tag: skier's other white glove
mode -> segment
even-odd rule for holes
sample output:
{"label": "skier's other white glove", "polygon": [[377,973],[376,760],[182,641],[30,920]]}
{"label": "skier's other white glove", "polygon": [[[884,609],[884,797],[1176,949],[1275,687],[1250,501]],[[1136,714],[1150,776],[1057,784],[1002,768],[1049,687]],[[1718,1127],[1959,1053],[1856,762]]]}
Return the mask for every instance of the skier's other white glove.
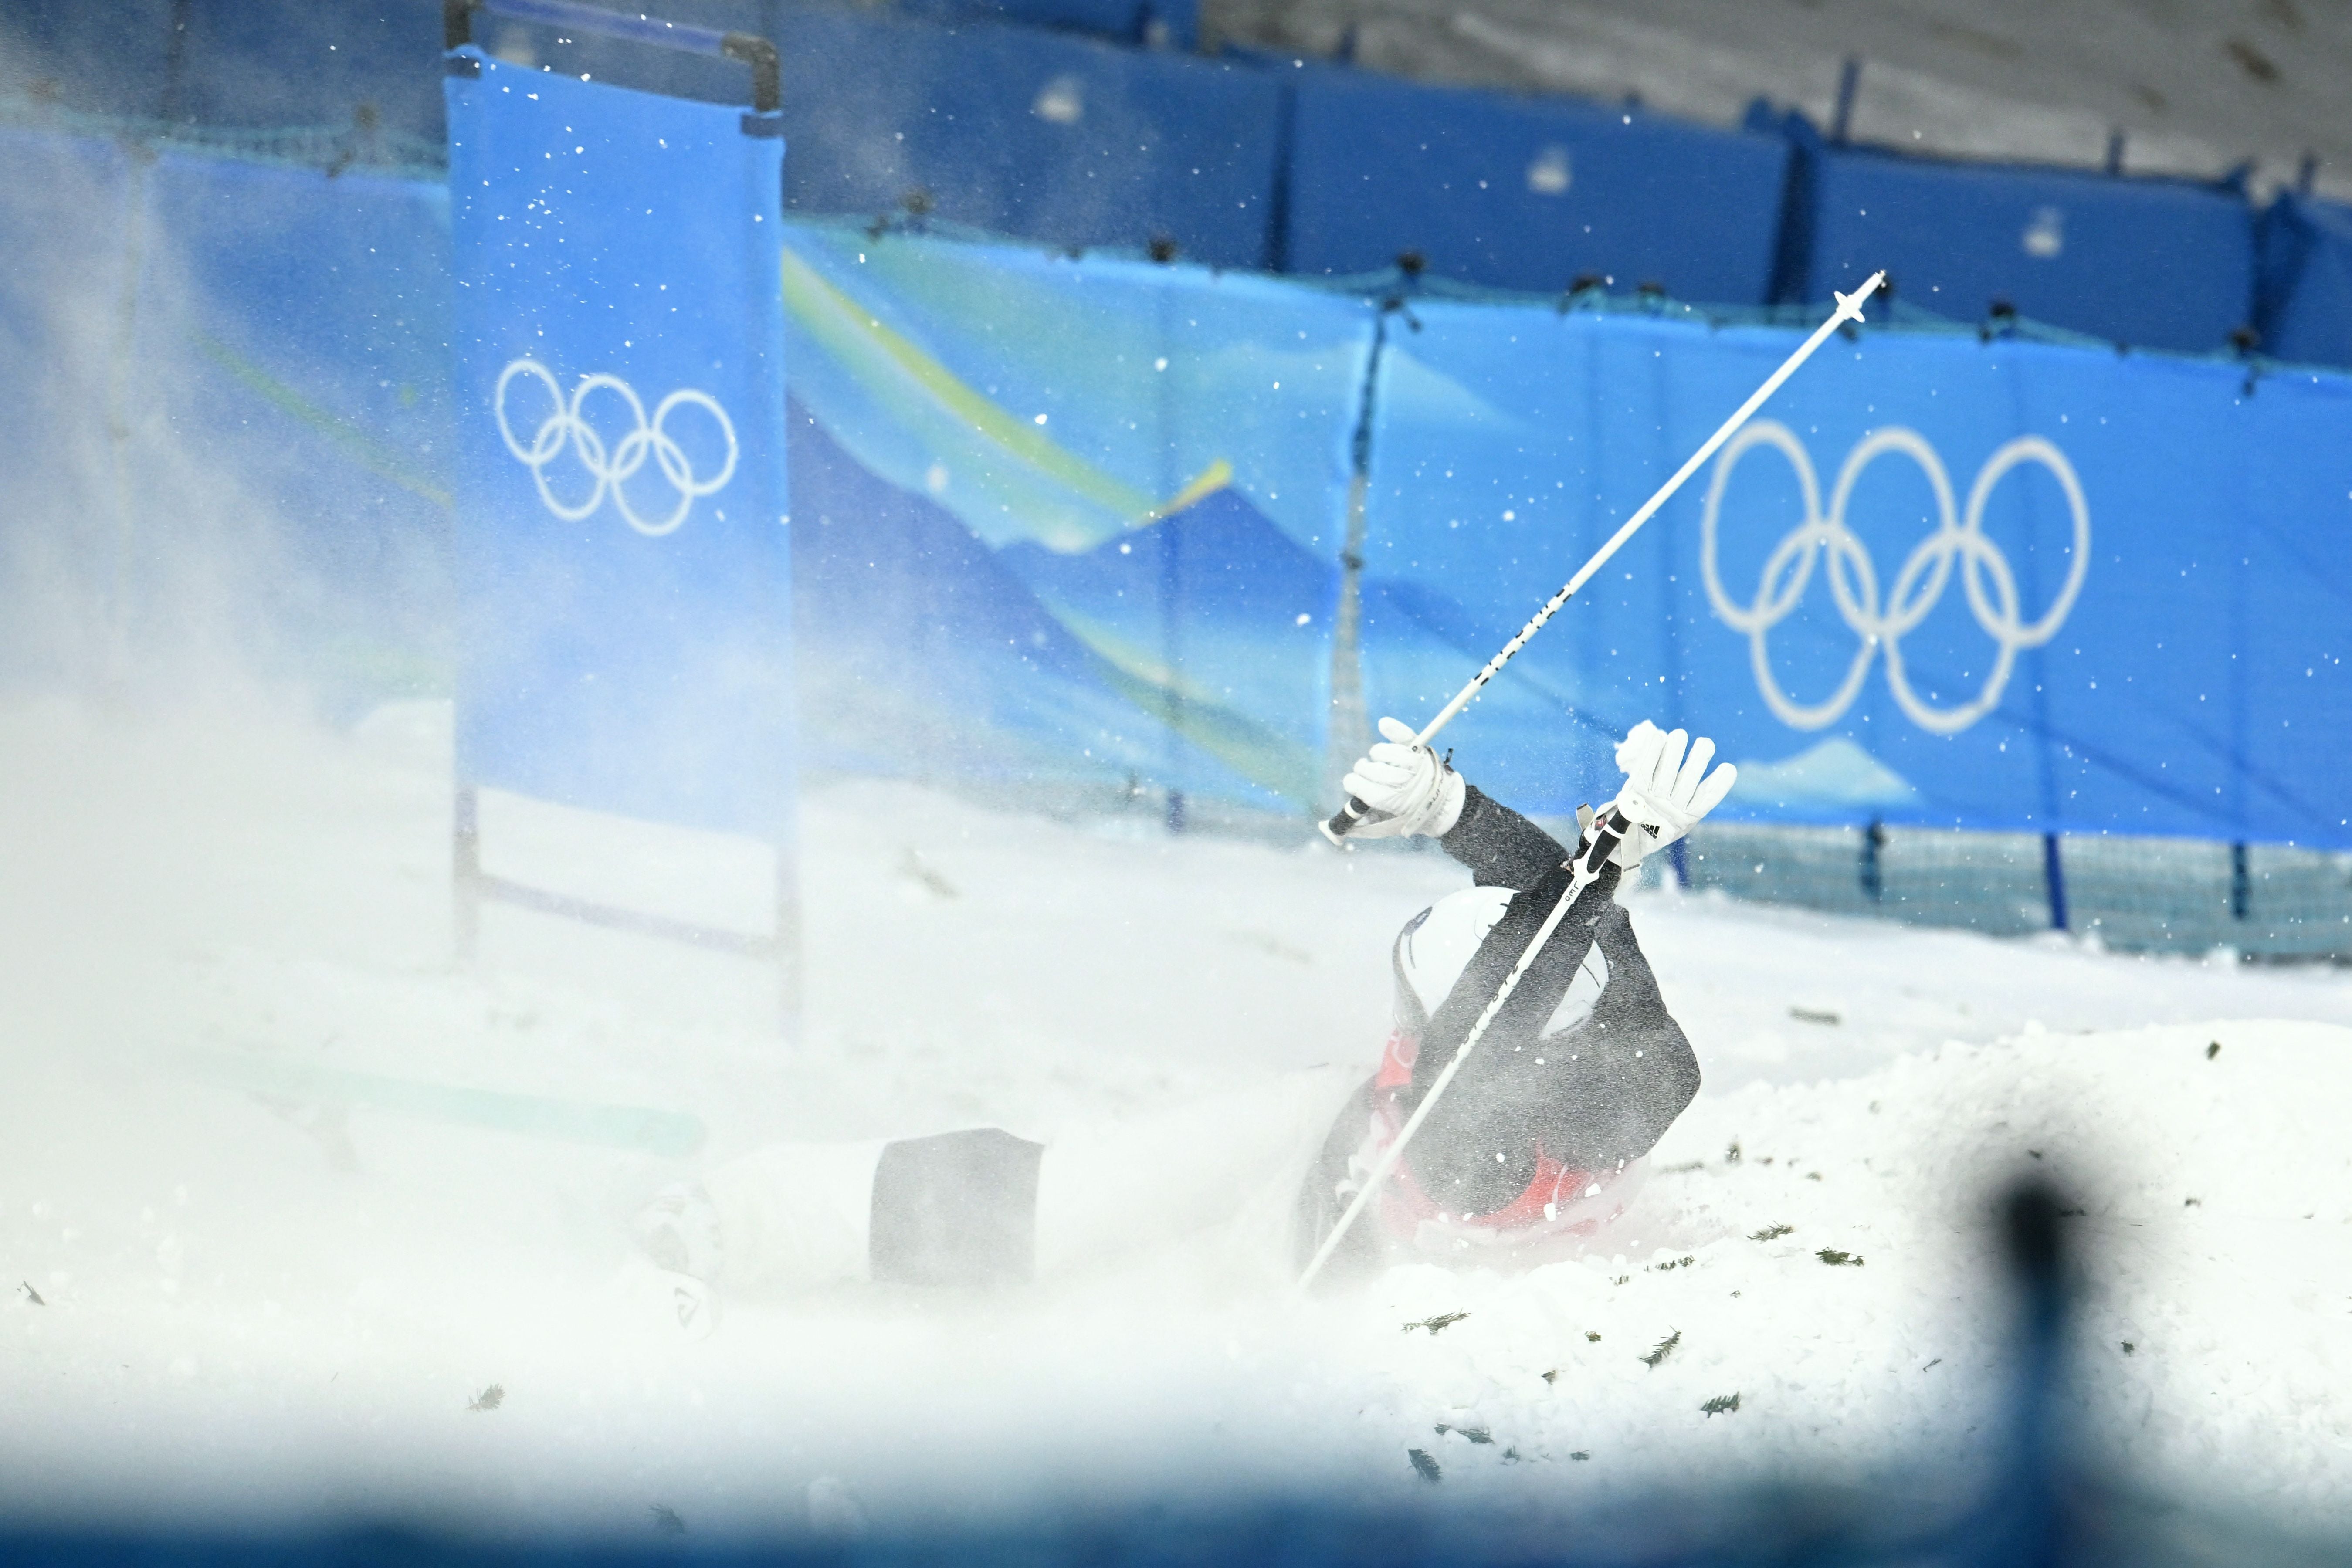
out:
{"label": "skier's other white glove", "polygon": [[1615,759],[1627,778],[1613,805],[1634,825],[1611,858],[1622,868],[1633,869],[1647,856],[1677,840],[1727,796],[1737,779],[1737,767],[1727,763],[1707,772],[1716,752],[1714,742],[1703,736],[1692,742],[1684,731],[1663,731],[1646,720],[1636,725],[1616,749]]}
{"label": "skier's other white glove", "polygon": [[1465,780],[1426,747],[1414,744],[1415,731],[1397,719],[1383,717],[1377,726],[1385,741],[1374,744],[1340,782],[1349,795],[1381,816],[1369,816],[1352,832],[1351,837],[1443,836],[1458,822],[1465,801]]}

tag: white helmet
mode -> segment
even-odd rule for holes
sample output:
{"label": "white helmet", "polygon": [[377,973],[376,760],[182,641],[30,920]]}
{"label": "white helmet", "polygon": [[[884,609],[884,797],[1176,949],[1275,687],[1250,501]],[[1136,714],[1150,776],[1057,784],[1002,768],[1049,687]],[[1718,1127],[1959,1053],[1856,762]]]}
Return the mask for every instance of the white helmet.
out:
{"label": "white helmet", "polygon": [[[1442,1005],[1496,924],[1500,922],[1516,895],[1507,887],[1475,887],[1447,896],[1410,921],[1395,941],[1394,965],[1399,983],[1399,1025],[1416,1036]],[[1590,1013],[1608,978],[1607,962],[1595,942],[1560,1003],[1538,1034],[1545,1037],[1573,1026]]]}

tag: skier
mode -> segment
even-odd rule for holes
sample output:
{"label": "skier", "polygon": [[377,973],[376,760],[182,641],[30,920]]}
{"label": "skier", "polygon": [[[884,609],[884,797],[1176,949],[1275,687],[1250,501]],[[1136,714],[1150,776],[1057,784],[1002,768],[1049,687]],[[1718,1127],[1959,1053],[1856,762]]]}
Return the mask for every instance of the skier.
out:
{"label": "skier", "polygon": [[[1475,885],[1415,915],[1392,943],[1396,1022],[1372,1078],[1319,1068],[1136,1124],[1042,1145],[992,1127],[868,1144],[776,1145],[720,1167],[705,1183],[667,1188],[638,1218],[636,1238],[656,1266],[698,1280],[808,1287],[869,1279],[932,1286],[1002,1284],[1234,1217],[1269,1190],[1288,1215],[1289,1250],[1299,1266],[1318,1247],[1570,884],[1569,853],[1544,830],[1472,787],[1396,719],[1381,720],[1379,742],[1343,781],[1371,812],[1356,837],[1431,836],[1474,873]],[[1612,896],[1623,872],[1684,835],[1729,792],[1737,770],[1708,767],[1714,745],[1642,722],[1616,750],[1626,778],[1612,805],[1633,826],[1538,953],[1324,1273],[1361,1273],[1400,1249],[1437,1257],[1534,1256],[1605,1226],[1637,1190],[1643,1157],[1697,1090],[1700,1072]],[[1586,844],[1607,806],[1578,812]]]}
{"label": "skier", "polygon": [[[1638,1187],[1642,1159],[1696,1092],[1700,1074],[1689,1043],[1668,1013],[1614,892],[1623,873],[1682,836],[1727,795],[1738,773],[1728,763],[1708,773],[1714,744],[1643,721],[1616,749],[1626,780],[1611,805],[1579,810],[1584,845],[1612,806],[1633,825],[1528,966],[1374,1199],[1378,1227],[1360,1222],[1331,1259],[1342,1270],[1376,1264],[1395,1242],[1437,1256],[1521,1249],[1592,1232],[1617,1215]],[[1393,719],[1381,720],[1384,737],[1342,782],[1354,797],[1382,815],[1354,829],[1355,836],[1430,835],[1474,872],[1474,888],[1449,896],[1407,923],[1394,943],[1395,1022],[1378,1069],[1336,1121],[1301,1194],[1295,1236],[1302,1264],[1313,1253],[1484,1013],[1570,882],[1570,856],[1541,828],[1469,785]]]}

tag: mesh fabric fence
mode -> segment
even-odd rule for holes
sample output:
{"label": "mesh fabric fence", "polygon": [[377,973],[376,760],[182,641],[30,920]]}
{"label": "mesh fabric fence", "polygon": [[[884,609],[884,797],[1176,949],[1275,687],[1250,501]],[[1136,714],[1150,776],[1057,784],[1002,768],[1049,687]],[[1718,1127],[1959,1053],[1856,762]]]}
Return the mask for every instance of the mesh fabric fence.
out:
{"label": "mesh fabric fence", "polygon": [[408,179],[436,181],[446,178],[446,153],[444,144],[380,124],[363,113],[348,124],[269,128],[225,127],[92,113],[67,108],[48,98],[0,91],[0,126],[121,142],[135,145],[268,164],[316,168],[331,175],[356,169]]}
{"label": "mesh fabric fence", "polygon": [[[2352,855],[2261,845],[2236,846],[2209,841],[2085,836],[2057,840],[2058,903],[2065,928],[2122,951],[2204,951],[2226,947],[2253,957],[2352,960]],[[1707,824],[1694,832],[1685,859],[1690,887],[1720,889],[1736,897],[2014,936],[2054,926],[2050,857],[2041,836],[1899,828],[1828,828]]]}

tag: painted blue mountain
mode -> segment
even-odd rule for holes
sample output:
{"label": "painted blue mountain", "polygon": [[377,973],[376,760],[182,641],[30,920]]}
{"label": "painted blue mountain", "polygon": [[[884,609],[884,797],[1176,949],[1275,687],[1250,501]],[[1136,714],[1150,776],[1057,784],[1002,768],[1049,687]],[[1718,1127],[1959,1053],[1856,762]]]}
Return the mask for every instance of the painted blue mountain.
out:
{"label": "painted blue mountain", "polygon": [[1243,716],[1285,747],[1293,776],[1280,788],[1302,801],[1311,795],[1323,740],[1337,566],[1302,548],[1235,490],[1226,487],[1173,515],[1081,552],[1061,554],[1027,542],[1005,547],[998,559],[1099,655],[1185,702]]}
{"label": "painted blue mountain", "polygon": [[[1308,552],[1229,487],[1170,517],[1076,554],[1024,542],[1003,547],[998,557],[1067,628],[1106,658],[1191,702],[1222,705],[1288,742],[1307,793],[1327,731],[1332,619],[1339,580],[1337,563]],[[1555,633],[1552,645],[1529,650],[1490,687],[1449,740],[1483,781],[1541,809],[1561,809],[1591,793],[1587,776],[1607,767],[1610,750],[1631,719],[1585,710],[1572,646]],[[1454,598],[1426,584],[1369,576],[1363,587],[1362,667],[1370,715],[1393,714],[1416,723],[1435,711],[1516,628],[1489,628]]]}
{"label": "painted blue mountain", "polygon": [[1300,771],[1290,742],[1218,702],[1174,700],[1152,668],[1129,669],[1089,645],[944,507],[877,477],[848,455],[796,400],[788,405],[795,634],[803,742],[814,765],[922,776],[1152,780],[1192,793],[1267,805],[1304,807],[1307,797],[1288,794]]}

